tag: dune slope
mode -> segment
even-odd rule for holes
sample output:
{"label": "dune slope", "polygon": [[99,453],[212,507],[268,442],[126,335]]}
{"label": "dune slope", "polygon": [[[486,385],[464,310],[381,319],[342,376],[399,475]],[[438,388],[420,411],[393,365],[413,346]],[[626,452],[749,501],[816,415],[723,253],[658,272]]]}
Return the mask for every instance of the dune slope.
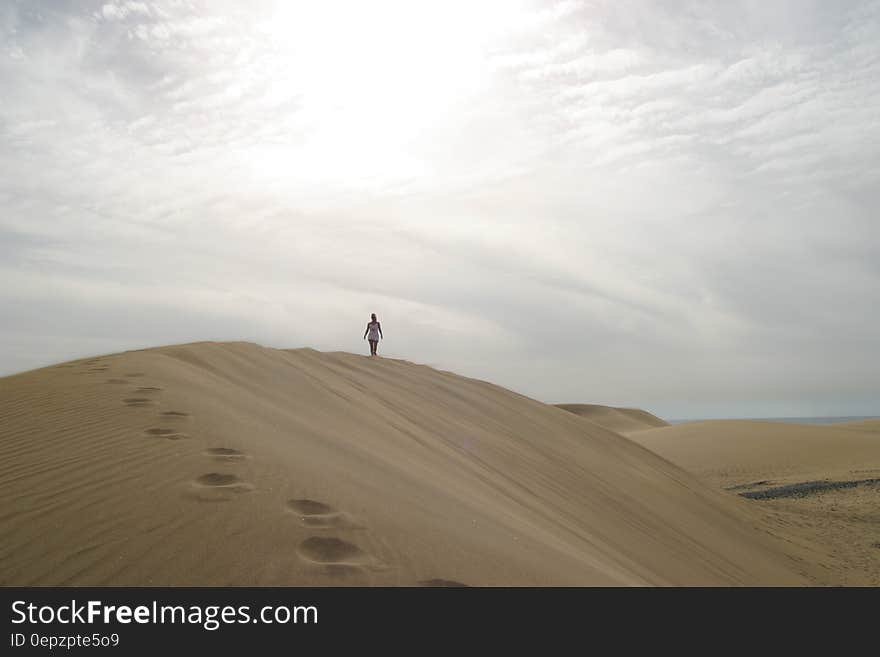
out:
{"label": "dune slope", "polygon": [[821,574],[813,581],[824,584],[880,586],[880,516],[877,511],[880,500],[880,435],[877,420],[831,425],[813,425],[758,421],[733,420],[696,422],[630,434],[631,438],[694,473],[712,485],[726,489],[730,494],[749,498],[758,510],[762,511],[773,528],[772,532],[783,540],[818,546],[821,554],[812,557]]}
{"label": "dune slope", "polygon": [[631,585],[804,584],[801,558],[770,536],[748,502],[713,488],[633,442],[579,417],[486,383],[402,361],[309,350],[274,350],[247,343],[193,343],[91,358],[0,379],[0,484],[1,584],[6,585],[282,585]]}
{"label": "dune slope", "polygon": [[612,431],[625,434],[659,427],[668,426],[667,422],[644,410],[632,408],[622,408],[588,404],[555,404],[560,408],[585,418]]}

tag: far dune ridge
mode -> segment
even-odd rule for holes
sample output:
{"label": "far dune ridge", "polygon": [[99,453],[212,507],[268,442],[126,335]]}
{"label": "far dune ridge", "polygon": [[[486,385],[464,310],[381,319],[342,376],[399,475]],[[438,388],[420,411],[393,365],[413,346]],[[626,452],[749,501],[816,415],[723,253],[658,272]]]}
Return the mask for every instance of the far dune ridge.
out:
{"label": "far dune ridge", "polygon": [[0,379],[0,483],[1,585],[310,585],[471,586],[690,585],[800,585],[810,573],[802,548],[773,537],[750,502],[710,487],[672,463],[598,424],[491,384],[400,360],[301,349],[278,350],[247,343],[207,342],[150,349],[83,359]]}
{"label": "far dune ridge", "polygon": [[669,423],[646,411],[634,408],[622,408],[591,404],[555,404],[560,408],[585,418],[599,425],[618,433],[627,433],[660,427],[669,426]]}
{"label": "far dune ridge", "polygon": [[867,419],[865,420],[860,420],[844,422],[831,425],[836,428],[846,429],[869,432],[880,433],[880,419]]}
{"label": "far dune ridge", "polygon": [[880,444],[876,432],[880,427],[880,422],[871,420],[829,425],[812,425],[753,420],[709,420],[686,423],[637,433],[629,436],[635,441],[688,470],[721,483],[745,483],[739,480],[753,478],[781,480],[838,477],[845,479],[865,471],[880,473]]}

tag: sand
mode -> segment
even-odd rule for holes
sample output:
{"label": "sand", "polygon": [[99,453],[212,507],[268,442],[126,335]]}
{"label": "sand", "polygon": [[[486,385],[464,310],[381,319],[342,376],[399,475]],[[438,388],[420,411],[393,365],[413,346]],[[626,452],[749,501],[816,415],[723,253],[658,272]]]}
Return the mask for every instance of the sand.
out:
{"label": "sand", "polygon": [[625,434],[631,432],[666,426],[670,426],[669,423],[646,411],[634,408],[622,408],[591,404],[555,404],[560,408],[585,418],[598,425],[615,432]]}
{"label": "sand", "polygon": [[826,478],[858,478],[861,472],[880,467],[880,441],[875,433],[855,425],[804,425],[765,421],[724,420],[695,422],[631,433],[629,437],[686,469],[723,486],[744,484],[757,479],[786,483]]}
{"label": "sand", "polygon": [[[0,585],[356,585],[426,586],[455,583],[474,586],[547,585],[799,585],[817,581],[815,546],[782,534],[756,503],[713,485],[648,449],[592,421],[487,383],[404,361],[306,349],[278,350],[247,343],[195,343],[89,358],[0,379],[0,536]],[[859,440],[863,432],[844,430]]]}
{"label": "sand", "polygon": [[836,428],[870,432],[876,433],[880,433],[880,419],[869,419],[867,420],[862,420],[840,423],[832,425]]}
{"label": "sand", "polygon": [[805,425],[760,421],[729,420],[696,422],[630,433],[630,438],[696,475],[708,484],[749,500],[764,516],[774,535],[784,541],[819,547],[813,559],[819,571],[811,577],[814,584],[880,586],[880,419],[830,425]]}

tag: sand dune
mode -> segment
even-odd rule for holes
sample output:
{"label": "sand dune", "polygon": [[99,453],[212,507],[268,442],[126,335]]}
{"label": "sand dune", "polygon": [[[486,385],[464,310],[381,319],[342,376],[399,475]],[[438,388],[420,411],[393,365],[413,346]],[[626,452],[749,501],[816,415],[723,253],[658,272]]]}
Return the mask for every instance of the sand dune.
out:
{"label": "sand dune", "polygon": [[859,474],[857,471],[880,467],[880,441],[867,429],[860,430],[856,425],[804,425],[765,421],[733,420],[717,420],[686,423],[633,434],[632,439],[689,471],[708,477],[720,484],[741,484],[750,479],[800,480],[812,478],[835,477],[845,478]]}
{"label": "sand dune", "polygon": [[632,408],[622,408],[588,404],[555,404],[560,408],[578,415],[615,432],[625,434],[631,432],[667,426],[667,422],[644,410]]}
{"label": "sand dune", "polygon": [[662,456],[694,473],[709,484],[749,499],[773,527],[772,532],[782,540],[817,546],[822,554],[814,554],[814,561],[821,571],[814,581],[820,584],[880,586],[880,517],[877,513],[880,487],[880,421],[872,420],[830,425],[804,425],[773,422],[736,420],[696,422],[630,434],[631,438]]}
{"label": "sand dune", "polygon": [[309,350],[274,350],[247,343],[194,343],[85,359],[0,379],[0,482],[2,551],[0,555],[0,582],[4,585],[316,585],[650,585],[803,584],[811,572],[804,546],[777,539],[753,503],[713,488],[637,444],[580,417],[483,382],[402,361]]}
{"label": "sand dune", "polygon": [[880,433],[880,419],[870,419],[866,420],[861,420],[834,424],[833,427],[838,428],[869,432]]}

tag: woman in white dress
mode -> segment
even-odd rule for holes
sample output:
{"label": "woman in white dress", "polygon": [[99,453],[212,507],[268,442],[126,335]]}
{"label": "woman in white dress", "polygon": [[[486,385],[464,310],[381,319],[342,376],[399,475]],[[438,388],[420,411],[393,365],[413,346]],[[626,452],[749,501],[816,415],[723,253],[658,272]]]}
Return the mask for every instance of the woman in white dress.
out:
{"label": "woman in white dress", "polygon": [[371,321],[367,324],[363,339],[369,339],[371,356],[377,355],[377,348],[380,338],[384,338],[382,331],[380,322],[378,321],[374,312],[371,316]]}

